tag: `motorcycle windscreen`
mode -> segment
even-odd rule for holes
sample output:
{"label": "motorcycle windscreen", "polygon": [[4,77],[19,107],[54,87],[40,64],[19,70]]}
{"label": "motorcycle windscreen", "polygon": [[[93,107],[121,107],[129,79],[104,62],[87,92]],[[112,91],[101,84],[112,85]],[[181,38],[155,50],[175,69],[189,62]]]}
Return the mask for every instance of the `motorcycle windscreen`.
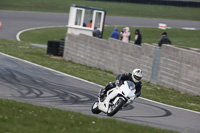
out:
{"label": "motorcycle windscreen", "polygon": [[129,81],[127,81],[127,83],[129,87],[129,89],[133,91],[135,88],[135,84],[133,82]]}
{"label": "motorcycle windscreen", "polygon": [[125,89],[122,91],[125,92],[125,95],[130,98],[136,97],[135,96],[135,90],[136,92],[135,88],[135,84],[133,82],[129,81],[125,81],[125,86],[128,86],[123,88]]}

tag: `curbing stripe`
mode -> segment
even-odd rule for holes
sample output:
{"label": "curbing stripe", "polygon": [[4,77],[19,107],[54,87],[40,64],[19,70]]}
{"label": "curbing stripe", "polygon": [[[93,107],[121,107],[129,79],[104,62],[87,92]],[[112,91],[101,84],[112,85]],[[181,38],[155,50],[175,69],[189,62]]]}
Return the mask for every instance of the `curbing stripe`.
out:
{"label": "curbing stripe", "polygon": [[197,28],[186,27],[182,27],[181,29],[188,30],[197,30]]}
{"label": "curbing stripe", "polygon": [[39,29],[48,28],[62,27],[66,27],[66,25],[62,25],[58,26],[50,26],[38,27],[30,28],[19,31],[16,36],[17,41],[21,41],[20,38],[20,34],[22,34],[22,33],[27,31]]}
{"label": "curbing stripe", "polygon": [[[21,41],[19,36],[20,36],[21,33],[32,30],[46,28],[62,27],[67,27],[67,25],[61,25],[59,26],[50,26],[38,27],[30,28],[22,30],[17,33],[16,38],[18,41]],[[197,28],[183,27],[179,29],[192,30],[197,30]],[[153,26],[138,26],[141,27],[155,27]],[[167,27],[169,29],[173,29],[171,27]],[[122,25],[114,25],[117,26],[124,26]],[[107,25],[105,26],[109,26],[111,25]]]}
{"label": "curbing stripe", "polygon": [[200,112],[187,109],[185,109],[183,108],[170,105],[158,102],[148,99],[141,97],[138,98],[151,102],[162,105],[169,107],[172,107],[173,108],[182,110],[195,113],[200,114]]}
{"label": "curbing stripe", "polygon": [[[0,56],[1,55],[14,59],[25,62],[26,63],[42,68],[47,70],[55,72],[62,75],[70,77],[76,79],[83,81],[87,83],[89,83],[95,85],[99,87],[103,87],[104,86],[88,81],[74,76],[61,72],[57,71],[53,69],[42,66],[38,64],[33,63],[29,61],[25,60],[12,56],[5,54],[0,52]],[[195,113],[200,114],[200,112],[191,110],[178,107],[172,106],[173,105],[169,105],[162,103],[158,102],[148,99],[142,97],[138,97],[141,99],[154,103],[162,105],[169,107],[172,107],[173,108],[182,110]]]}

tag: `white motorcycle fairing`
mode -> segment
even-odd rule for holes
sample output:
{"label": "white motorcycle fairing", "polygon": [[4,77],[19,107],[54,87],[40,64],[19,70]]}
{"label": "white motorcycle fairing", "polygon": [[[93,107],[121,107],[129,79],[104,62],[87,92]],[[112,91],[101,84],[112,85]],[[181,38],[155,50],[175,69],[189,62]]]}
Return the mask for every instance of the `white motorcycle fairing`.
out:
{"label": "white motorcycle fairing", "polygon": [[129,81],[124,81],[124,85],[123,83],[120,87],[116,87],[112,89],[107,92],[107,96],[106,98],[102,103],[99,97],[98,100],[99,101],[98,106],[99,110],[104,111],[102,112],[107,113],[109,109],[109,105],[112,104],[109,102],[113,99],[115,100],[111,103],[113,104],[117,104],[115,103],[121,98],[126,104],[126,105],[131,102],[131,101],[135,99],[136,95],[135,97],[135,86],[133,82]]}
{"label": "white motorcycle fairing", "polygon": [[99,100],[98,108],[105,113],[107,112],[109,105],[109,101],[114,98],[114,97],[118,95],[118,92],[116,88],[113,88],[115,89],[111,89],[110,92],[109,90],[107,94],[110,93],[102,103],[100,100],[100,98],[98,98]]}

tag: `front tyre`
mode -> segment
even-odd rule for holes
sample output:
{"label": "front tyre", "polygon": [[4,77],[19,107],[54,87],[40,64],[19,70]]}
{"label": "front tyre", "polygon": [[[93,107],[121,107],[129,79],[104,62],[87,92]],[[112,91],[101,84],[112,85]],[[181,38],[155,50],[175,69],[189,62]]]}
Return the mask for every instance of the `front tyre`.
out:
{"label": "front tyre", "polygon": [[117,102],[114,104],[109,106],[107,113],[107,116],[112,116],[116,114],[122,107],[125,103],[125,101],[120,98],[119,98]]}
{"label": "front tyre", "polygon": [[96,101],[92,106],[91,111],[93,112],[91,113],[98,114],[101,112],[98,108],[98,103],[100,102]]}

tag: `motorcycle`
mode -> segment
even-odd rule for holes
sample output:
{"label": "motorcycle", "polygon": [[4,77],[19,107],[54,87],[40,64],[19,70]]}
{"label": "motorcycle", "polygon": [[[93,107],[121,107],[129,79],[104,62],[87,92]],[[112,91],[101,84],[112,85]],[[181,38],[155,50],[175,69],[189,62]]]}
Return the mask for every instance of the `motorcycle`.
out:
{"label": "motorcycle", "polygon": [[98,95],[98,100],[93,103],[91,110],[94,114],[98,114],[102,112],[106,114],[108,115],[106,116],[112,116],[116,114],[121,108],[125,107],[129,104],[132,103],[136,96],[135,93],[136,89],[135,88],[135,84],[133,82],[129,81],[124,81],[124,85],[123,83],[120,87],[118,86],[114,88],[113,88],[106,93],[103,98],[100,98]]}

